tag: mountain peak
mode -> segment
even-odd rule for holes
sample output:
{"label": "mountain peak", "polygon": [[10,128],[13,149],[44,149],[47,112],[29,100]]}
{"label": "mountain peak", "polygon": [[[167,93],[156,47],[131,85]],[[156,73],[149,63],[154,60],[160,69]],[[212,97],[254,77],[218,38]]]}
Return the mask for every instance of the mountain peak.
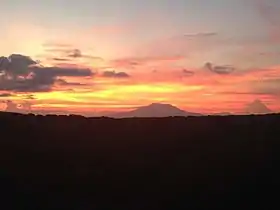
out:
{"label": "mountain peak", "polygon": [[119,118],[128,117],[160,117],[179,116],[200,116],[200,114],[187,112],[178,108],[177,107],[170,104],[162,103],[153,103],[146,106],[138,107],[137,109],[127,112],[118,113],[113,116],[114,117],[121,117]]}
{"label": "mountain peak", "polygon": [[257,99],[247,105],[247,112],[253,114],[265,114],[270,113],[273,111],[267,107],[261,100]]}
{"label": "mountain peak", "polygon": [[173,105],[166,103],[152,102],[154,103],[152,103],[149,105],[146,106],[173,106]]}
{"label": "mountain peak", "polygon": [[149,105],[143,107],[153,107],[157,108],[160,107],[171,108],[180,109],[170,104],[164,103],[152,103]]}
{"label": "mountain peak", "polygon": [[155,103],[151,103],[151,104],[147,106],[158,106],[167,105],[171,105],[169,104],[161,103],[153,102]]}

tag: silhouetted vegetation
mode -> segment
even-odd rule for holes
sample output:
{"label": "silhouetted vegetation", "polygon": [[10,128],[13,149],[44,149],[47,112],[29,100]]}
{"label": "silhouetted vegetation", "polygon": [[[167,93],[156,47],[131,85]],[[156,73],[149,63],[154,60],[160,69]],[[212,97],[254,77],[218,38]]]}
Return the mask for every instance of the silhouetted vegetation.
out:
{"label": "silhouetted vegetation", "polygon": [[249,207],[268,209],[272,206],[277,210],[280,178],[279,168],[280,150],[280,115],[248,116],[227,116],[151,118],[112,119],[108,118],[86,118],[78,116],[41,116],[6,113],[0,113],[1,139],[0,149],[1,173],[1,209],[104,209],[217,209],[249,209]]}

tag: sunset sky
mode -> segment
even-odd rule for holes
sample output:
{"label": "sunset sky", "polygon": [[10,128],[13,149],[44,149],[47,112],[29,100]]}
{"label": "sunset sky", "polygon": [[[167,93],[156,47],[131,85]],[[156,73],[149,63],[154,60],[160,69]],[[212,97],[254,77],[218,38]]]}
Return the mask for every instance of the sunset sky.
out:
{"label": "sunset sky", "polygon": [[0,98],[2,111],[10,103],[9,108],[84,113],[126,110],[156,102],[169,103],[186,110],[204,113],[227,112],[239,113],[244,111],[246,104],[258,99],[265,103],[273,111],[280,112],[280,0],[109,0],[82,0],[78,1],[64,0],[50,0],[46,1],[30,0],[2,0],[0,8],[0,57]]}

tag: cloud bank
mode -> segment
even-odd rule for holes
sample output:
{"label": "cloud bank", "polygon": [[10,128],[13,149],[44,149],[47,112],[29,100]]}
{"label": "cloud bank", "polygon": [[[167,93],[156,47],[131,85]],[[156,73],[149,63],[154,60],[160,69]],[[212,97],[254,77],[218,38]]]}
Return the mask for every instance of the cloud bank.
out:
{"label": "cloud bank", "polygon": [[58,82],[62,85],[69,85],[70,83],[63,79],[58,78],[61,77],[90,77],[94,75],[90,69],[77,68],[57,67],[45,67],[40,65],[29,57],[24,55],[17,54],[13,54],[8,57],[1,56],[0,61],[0,90],[4,91],[21,92],[46,92],[51,91],[55,84]]}

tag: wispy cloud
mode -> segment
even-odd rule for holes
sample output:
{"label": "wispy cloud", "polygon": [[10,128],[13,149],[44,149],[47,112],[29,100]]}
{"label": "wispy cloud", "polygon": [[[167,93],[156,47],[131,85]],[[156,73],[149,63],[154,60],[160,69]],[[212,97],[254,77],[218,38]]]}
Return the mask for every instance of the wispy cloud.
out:
{"label": "wispy cloud", "polygon": [[218,36],[218,33],[214,32],[205,32],[203,33],[189,34],[184,35],[184,37],[189,38],[202,38],[213,37]]}
{"label": "wispy cloud", "polygon": [[188,69],[183,69],[182,71],[184,76],[193,76],[195,74],[194,71],[186,70]]}
{"label": "wispy cloud", "polygon": [[98,56],[94,56],[84,52],[82,50],[75,47],[69,44],[50,43],[46,43],[44,46],[43,44],[44,50],[47,54],[43,56],[43,57],[49,61],[59,62],[68,63],[76,63],[78,59],[80,63],[82,62],[86,62],[86,63],[98,61],[100,62],[104,61],[102,60],[104,59]]}
{"label": "wispy cloud", "polygon": [[2,98],[3,96],[4,98],[13,96],[13,94],[9,93],[0,93],[0,97]]}
{"label": "wispy cloud", "polygon": [[234,70],[235,72],[235,67],[228,65],[215,65],[209,62],[208,61],[205,65],[205,68],[210,71],[218,74],[225,75],[232,73]]}
{"label": "wispy cloud", "polygon": [[161,55],[156,56],[152,56],[146,55],[148,56],[130,57],[122,58],[113,60],[110,62],[113,67],[118,68],[124,68],[133,69],[138,67],[145,66],[151,64],[161,64],[165,62],[176,62],[181,60],[184,59],[184,56],[159,56]]}

